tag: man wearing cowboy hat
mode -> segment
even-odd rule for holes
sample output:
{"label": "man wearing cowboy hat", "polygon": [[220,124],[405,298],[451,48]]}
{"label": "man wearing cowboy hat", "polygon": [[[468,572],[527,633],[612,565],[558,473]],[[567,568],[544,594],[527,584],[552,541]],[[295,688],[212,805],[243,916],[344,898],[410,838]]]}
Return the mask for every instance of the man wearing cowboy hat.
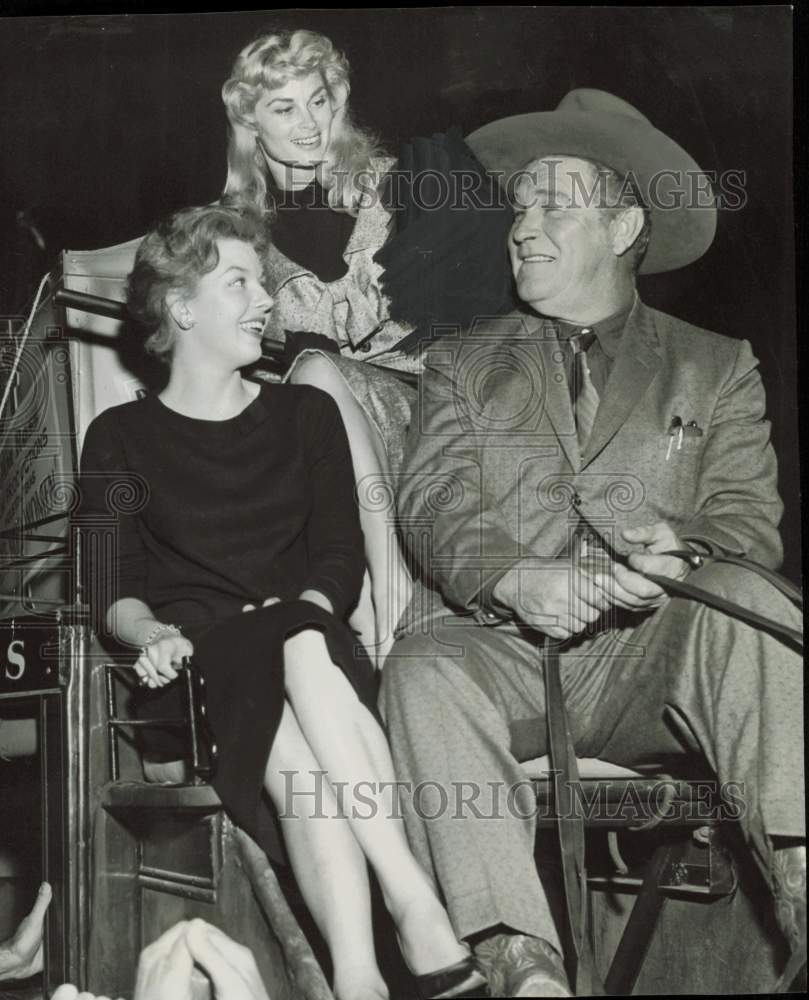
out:
{"label": "man wearing cowboy hat", "polygon": [[805,850],[801,658],[790,643],[703,603],[667,595],[648,575],[689,582],[800,630],[800,616],[788,599],[754,573],[722,563],[696,569],[670,551],[744,555],[774,569],[783,553],[777,529],[782,511],[760,377],[748,342],[703,331],[645,306],[637,297],[635,274],[671,271],[697,260],[712,243],[717,217],[703,174],[690,156],[629,104],[605,92],[577,89],[552,112],[514,116],[483,127],[467,140],[485,167],[499,173],[516,206],[508,247],[518,293],[528,308],[430,347],[400,485],[399,509],[405,536],[415,539],[426,587],[417,594],[384,670],[382,695],[399,779],[421,790],[419,802],[404,800],[405,821],[415,852],[441,885],[457,934],[473,943],[495,996],[568,996],[558,933],[535,868],[533,794],[520,763],[548,752],[542,669],[551,645],[560,650],[561,680],[577,755],[630,767],[668,755],[701,754],[720,781],[743,787],[742,831],[774,891],[778,921],[794,949],[805,948]]}

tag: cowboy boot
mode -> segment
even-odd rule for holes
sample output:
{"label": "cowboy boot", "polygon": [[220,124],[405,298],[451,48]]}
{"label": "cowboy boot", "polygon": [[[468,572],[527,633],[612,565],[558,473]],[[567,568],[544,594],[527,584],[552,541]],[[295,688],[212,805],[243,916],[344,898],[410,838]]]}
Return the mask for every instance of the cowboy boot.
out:
{"label": "cowboy boot", "polygon": [[798,971],[801,965],[805,968],[807,940],[806,909],[806,844],[792,846],[778,848],[773,851],[772,871],[771,870],[776,919],[780,929],[788,941],[793,958],[788,966]]}
{"label": "cowboy boot", "polygon": [[549,943],[540,938],[519,934],[497,933],[478,943],[474,948],[475,956],[488,981],[491,996],[527,998],[540,997],[572,997],[561,956]]}

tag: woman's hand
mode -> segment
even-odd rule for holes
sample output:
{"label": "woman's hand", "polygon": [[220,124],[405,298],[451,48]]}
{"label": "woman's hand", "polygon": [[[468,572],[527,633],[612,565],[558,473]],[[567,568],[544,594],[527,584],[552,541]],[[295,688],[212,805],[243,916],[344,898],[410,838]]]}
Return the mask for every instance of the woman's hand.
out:
{"label": "woman's hand", "polygon": [[193,644],[184,636],[174,633],[164,633],[144,647],[135,663],[135,671],[142,685],[153,689],[164,686],[178,677],[177,670],[182,664],[183,659],[193,655]]}

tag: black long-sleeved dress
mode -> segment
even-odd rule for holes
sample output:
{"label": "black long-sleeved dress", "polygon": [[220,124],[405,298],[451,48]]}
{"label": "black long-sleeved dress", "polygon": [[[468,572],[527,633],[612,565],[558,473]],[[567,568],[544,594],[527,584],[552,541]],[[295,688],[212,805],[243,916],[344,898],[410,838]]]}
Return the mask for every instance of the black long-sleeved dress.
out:
{"label": "black long-sleeved dress", "polygon": [[[363,702],[373,709],[375,689],[372,667],[366,658],[357,656],[354,636],[343,620],[359,594],[365,564],[349,446],[337,407],[328,395],[309,386],[265,385],[247,408],[231,420],[213,421],[182,416],[152,395],[105,411],[89,427],[82,452],[81,499],[77,521],[85,531],[84,551],[92,564],[85,572],[98,622],[113,602],[129,596],[144,601],[160,621],[177,625],[194,644],[194,663],[205,675],[209,719],[220,752],[214,786],[238,823],[266,843],[269,834],[261,781],[284,702],[282,642],[307,625],[323,631],[332,659],[343,669]],[[153,691],[139,691],[141,717],[163,718],[178,714],[177,684]],[[168,758],[178,756],[176,740],[165,729],[149,736],[149,748]],[[318,589],[332,601],[334,615],[296,597],[305,589]],[[280,597],[283,603],[261,609],[267,597]],[[259,611],[242,613],[245,603],[257,604]]]}

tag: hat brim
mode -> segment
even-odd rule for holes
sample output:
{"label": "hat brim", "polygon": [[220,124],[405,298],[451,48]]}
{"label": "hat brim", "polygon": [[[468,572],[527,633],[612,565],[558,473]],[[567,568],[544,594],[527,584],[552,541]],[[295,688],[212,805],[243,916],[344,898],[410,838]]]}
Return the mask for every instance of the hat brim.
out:
{"label": "hat brim", "polygon": [[651,240],[639,272],[650,274],[678,269],[700,258],[710,247],[716,232],[716,205],[708,178],[691,156],[674,141],[641,118],[627,115],[562,110],[516,115],[487,124],[467,137],[466,141],[486,170],[497,173],[505,187],[531,161],[553,155],[577,157],[597,161],[633,178],[652,216]]}

